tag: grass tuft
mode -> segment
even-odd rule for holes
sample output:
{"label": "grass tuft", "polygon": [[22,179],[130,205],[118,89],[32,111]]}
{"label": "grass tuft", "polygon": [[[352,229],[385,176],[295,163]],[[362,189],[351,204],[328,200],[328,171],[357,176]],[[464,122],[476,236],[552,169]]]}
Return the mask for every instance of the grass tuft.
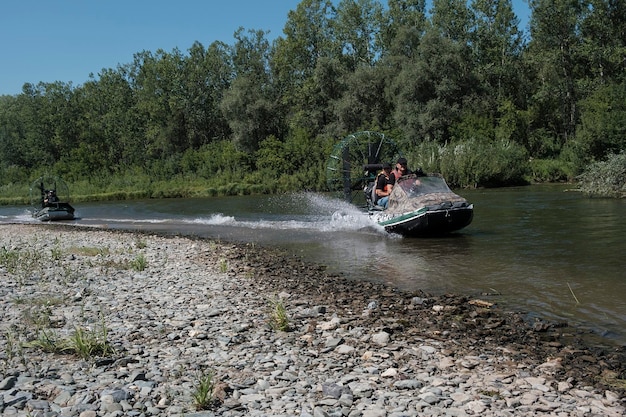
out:
{"label": "grass tuft", "polygon": [[222,273],[226,273],[228,270],[228,263],[226,259],[222,258],[220,261],[219,268],[220,266],[220,272]]}
{"label": "grass tuft", "polygon": [[106,327],[103,323],[100,329],[96,331],[76,327],[74,333],[68,338],[62,339],[53,331],[44,329],[40,330],[36,339],[26,344],[26,347],[34,347],[50,353],[75,354],[84,359],[88,359],[94,357],[106,357],[114,354],[114,350],[106,338],[108,334]]}
{"label": "grass tuft", "polygon": [[146,269],[147,265],[147,260],[143,254],[139,254],[132,260],[130,264],[132,269],[140,272]]}
{"label": "grass tuft", "polygon": [[91,257],[100,255],[102,256],[106,255],[110,253],[110,249],[106,247],[102,248],[86,246],[82,246],[78,247],[77,246],[73,246],[68,249],[68,252],[76,255],[89,256]]}
{"label": "grass tuft", "polygon": [[192,395],[195,407],[199,410],[203,410],[210,409],[215,403],[214,396],[215,380],[213,371],[209,371],[198,375],[196,381]]}
{"label": "grass tuft", "polygon": [[288,314],[283,302],[279,297],[278,299],[270,300],[269,319],[269,323],[270,327],[274,330],[283,331],[290,331],[290,326]]}

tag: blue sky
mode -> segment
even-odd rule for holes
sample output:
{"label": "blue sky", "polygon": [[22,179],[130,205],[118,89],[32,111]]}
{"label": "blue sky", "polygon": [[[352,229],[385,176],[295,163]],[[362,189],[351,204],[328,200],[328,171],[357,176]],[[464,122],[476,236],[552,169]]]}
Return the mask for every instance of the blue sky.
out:
{"label": "blue sky", "polygon": [[[296,8],[300,0],[229,0],[223,1],[195,0],[12,0],[3,2],[0,10],[0,94],[15,95],[21,93],[23,83],[53,82],[60,81],[80,85],[89,79],[90,72],[96,75],[104,68],[116,68],[118,64],[132,63],[134,54],[145,50],[155,52],[160,49],[170,52],[177,46],[184,54],[196,40],[207,47],[216,39],[231,45],[234,41],[233,34],[239,28],[270,31],[269,39],[281,36],[289,11]],[[528,18],[528,7],[525,0],[513,0],[515,10],[524,25]]]}

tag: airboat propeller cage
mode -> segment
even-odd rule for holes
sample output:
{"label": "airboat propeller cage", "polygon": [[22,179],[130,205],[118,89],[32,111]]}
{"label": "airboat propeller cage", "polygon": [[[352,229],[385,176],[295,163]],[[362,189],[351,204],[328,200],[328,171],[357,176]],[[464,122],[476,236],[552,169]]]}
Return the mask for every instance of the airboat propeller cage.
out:
{"label": "airboat propeller cage", "polygon": [[352,202],[356,198],[362,198],[362,190],[365,185],[374,180],[377,172],[382,169],[382,162],[395,160],[402,155],[397,146],[392,140],[381,133],[369,131],[359,131],[351,134],[335,145],[328,161],[326,170],[328,190],[341,193],[346,201]]}

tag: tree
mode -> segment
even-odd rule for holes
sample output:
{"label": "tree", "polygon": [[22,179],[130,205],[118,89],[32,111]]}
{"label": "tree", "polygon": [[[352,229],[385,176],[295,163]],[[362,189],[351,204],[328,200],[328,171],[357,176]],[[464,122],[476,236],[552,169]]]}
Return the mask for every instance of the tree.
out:
{"label": "tree", "polygon": [[553,131],[561,145],[573,138],[578,120],[578,108],[579,90],[576,83],[581,71],[580,47],[582,43],[580,27],[586,4],[585,0],[529,0],[532,13],[530,24],[532,38],[529,47],[529,58],[536,74],[536,87],[533,99],[534,112],[538,117],[539,123]]}
{"label": "tree", "polygon": [[480,81],[484,94],[494,98],[494,105],[499,99],[508,98],[519,98],[520,76],[520,59],[524,44],[522,35],[519,30],[519,20],[515,15],[512,8],[511,0],[473,0],[474,20],[471,45],[476,67],[474,71]]}
{"label": "tree", "polygon": [[25,162],[24,158],[25,153],[20,150],[20,141],[23,140],[23,122],[18,116],[18,97],[10,96],[0,96],[0,168],[12,166],[23,166]]}
{"label": "tree", "polygon": [[402,60],[401,57],[410,59],[414,57],[415,52],[428,26],[425,9],[425,0],[388,0],[388,7],[384,15],[385,22],[382,27],[380,37],[382,44],[382,55],[387,58],[388,62],[392,63],[397,60]]}
{"label": "tree", "polygon": [[229,137],[231,131],[219,107],[225,93],[230,86],[234,75],[228,46],[221,42],[213,42],[206,51],[199,42],[195,42],[189,50],[189,55],[183,62],[183,85],[182,106],[184,110],[185,130],[188,136],[188,143],[192,148],[197,149],[201,146],[216,140],[223,140]]}
{"label": "tree", "polygon": [[466,46],[447,37],[442,37],[437,30],[428,30],[418,48],[415,59],[406,63],[394,81],[389,92],[394,101],[394,118],[396,125],[401,126],[413,145],[425,140],[446,143],[451,137],[450,127],[460,119],[463,104],[476,84],[472,78],[471,69],[465,57]]}
{"label": "tree", "polygon": [[14,123],[15,128],[14,135],[10,140],[14,141],[15,148],[19,153],[19,163],[29,170],[43,166],[51,167],[55,161],[55,153],[52,147],[52,143],[49,139],[54,135],[54,129],[51,123],[50,108],[47,104],[45,96],[46,84],[42,83],[35,85],[26,83],[16,101],[13,114],[16,119]]}
{"label": "tree", "polygon": [[281,138],[281,133],[283,121],[279,109],[278,102],[269,72],[269,66],[270,48],[263,31],[249,31],[249,36],[244,36],[242,28],[235,33],[236,42],[231,55],[235,77],[229,89],[224,95],[220,107],[233,133],[233,140],[248,152],[256,151],[261,141],[271,134]]}
{"label": "tree", "polygon": [[390,116],[389,105],[385,102],[386,75],[378,64],[382,55],[383,45],[380,34],[383,30],[384,19],[382,7],[370,0],[344,0],[339,3],[337,10],[337,17],[334,23],[337,40],[343,45],[342,49],[343,53],[341,58],[343,73],[340,80],[341,90],[341,97],[333,100],[333,107],[335,116],[329,124],[337,127],[332,131],[337,134],[373,127],[381,128],[386,125]]}
{"label": "tree", "polygon": [[433,4],[431,22],[433,27],[438,31],[440,35],[463,45],[469,46],[472,21],[472,11],[468,8],[466,0],[433,0]]}
{"label": "tree", "polygon": [[145,157],[144,151],[141,146],[142,142],[143,129],[138,123],[138,118],[136,112],[136,101],[127,76],[126,67],[120,67],[116,70],[110,69],[103,69],[99,74],[99,80],[93,79],[86,82],[82,87],[77,89],[75,96],[81,114],[76,120],[76,125],[79,130],[79,139],[73,153],[73,161],[67,162],[80,164],[82,176],[100,170],[114,170],[141,163]]}
{"label": "tree", "polygon": [[176,49],[170,54],[160,49],[154,54],[145,51],[135,55],[129,73],[132,80],[132,86],[137,98],[137,109],[140,122],[145,127],[144,138],[144,150],[149,158],[160,159],[185,149],[188,145],[184,111],[183,88],[181,77],[184,59],[180,51]]}
{"label": "tree", "polygon": [[612,83],[599,87],[593,94],[580,102],[581,112],[581,122],[577,130],[576,140],[580,149],[578,154],[586,156],[584,162],[603,160],[609,154],[616,154],[626,149],[626,81],[619,84]]}
{"label": "tree", "polygon": [[581,29],[583,39],[582,52],[588,62],[587,67],[589,71],[588,75],[590,82],[596,84],[601,83],[606,84],[612,81],[619,82],[626,80],[626,39],[626,2],[617,0],[589,0],[590,7],[586,8],[586,14]]}
{"label": "tree", "polygon": [[385,92],[386,84],[385,73],[378,67],[361,67],[354,72],[346,75],[344,93],[334,106],[337,123],[336,133],[372,129],[381,130],[389,127],[391,111],[390,110],[391,104],[387,102]]}
{"label": "tree", "polygon": [[334,105],[340,99],[346,88],[344,78],[346,71],[338,58],[320,58],[317,62],[312,77],[299,88],[298,106],[291,109],[289,118],[290,122],[290,130],[296,129],[308,131],[311,137],[323,132],[333,135],[344,133],[343,127],[337,122]]}
{"label": "tree", "polygon": [[382,41],[380,37],[383,21],[383,10],[380,3],[370,0],[341,0],[337,8],[337,16],[333,22],[334,32],[342,49],[342,57],[348,70],[352,72],[363,66],[371,67],[382,54]]}
{"label": "tree", "polygon": [[341,56],[341,46],[335,36],[335,26],[331,23],[337,14],[331,0],[302,0],[294,11],[289,12],[287,21],[283,30],[285,37],[277,39],[274,45],[271,60],[272,75],[291,127],[304,129],[314,136],[323,130],[332,119],[332,101],[338,98],[342,92],[341,84],[339,80],[345,71],[340,60]]}
{"label": "tree", "polygon": [[277,39],[272,56],[272,71],[286,93],[292,93],[305,83],[305,81],[311,78],[316,67],[318,60],[322,58],[330,59],[339,57],[340,47],[335,38],[332,21],[335,17],[335,9],[330,0],[303,0],[298,5],[295,11],[289,11],[287,21],[283,30],[285,37]]}

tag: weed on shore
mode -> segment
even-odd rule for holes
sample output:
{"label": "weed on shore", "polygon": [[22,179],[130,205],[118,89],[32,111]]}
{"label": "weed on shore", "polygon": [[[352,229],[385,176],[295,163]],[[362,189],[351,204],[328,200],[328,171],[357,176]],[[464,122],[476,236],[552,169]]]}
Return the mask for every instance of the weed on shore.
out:
{"label": "weed on shore", "polygon": [[63,338],[59,337],[57,333],[49,329],[40,329],[36,339],[25,344],[25,347],[38,348],[45,352],[64,354],[74,354],[83,359],[89,359],[95,357],[105,357],[112,356],[115,352],[112,346],[107,339],[108,332],[105,324],[101,323],[99,329],[91,330],[77,326],[69,337]]}

